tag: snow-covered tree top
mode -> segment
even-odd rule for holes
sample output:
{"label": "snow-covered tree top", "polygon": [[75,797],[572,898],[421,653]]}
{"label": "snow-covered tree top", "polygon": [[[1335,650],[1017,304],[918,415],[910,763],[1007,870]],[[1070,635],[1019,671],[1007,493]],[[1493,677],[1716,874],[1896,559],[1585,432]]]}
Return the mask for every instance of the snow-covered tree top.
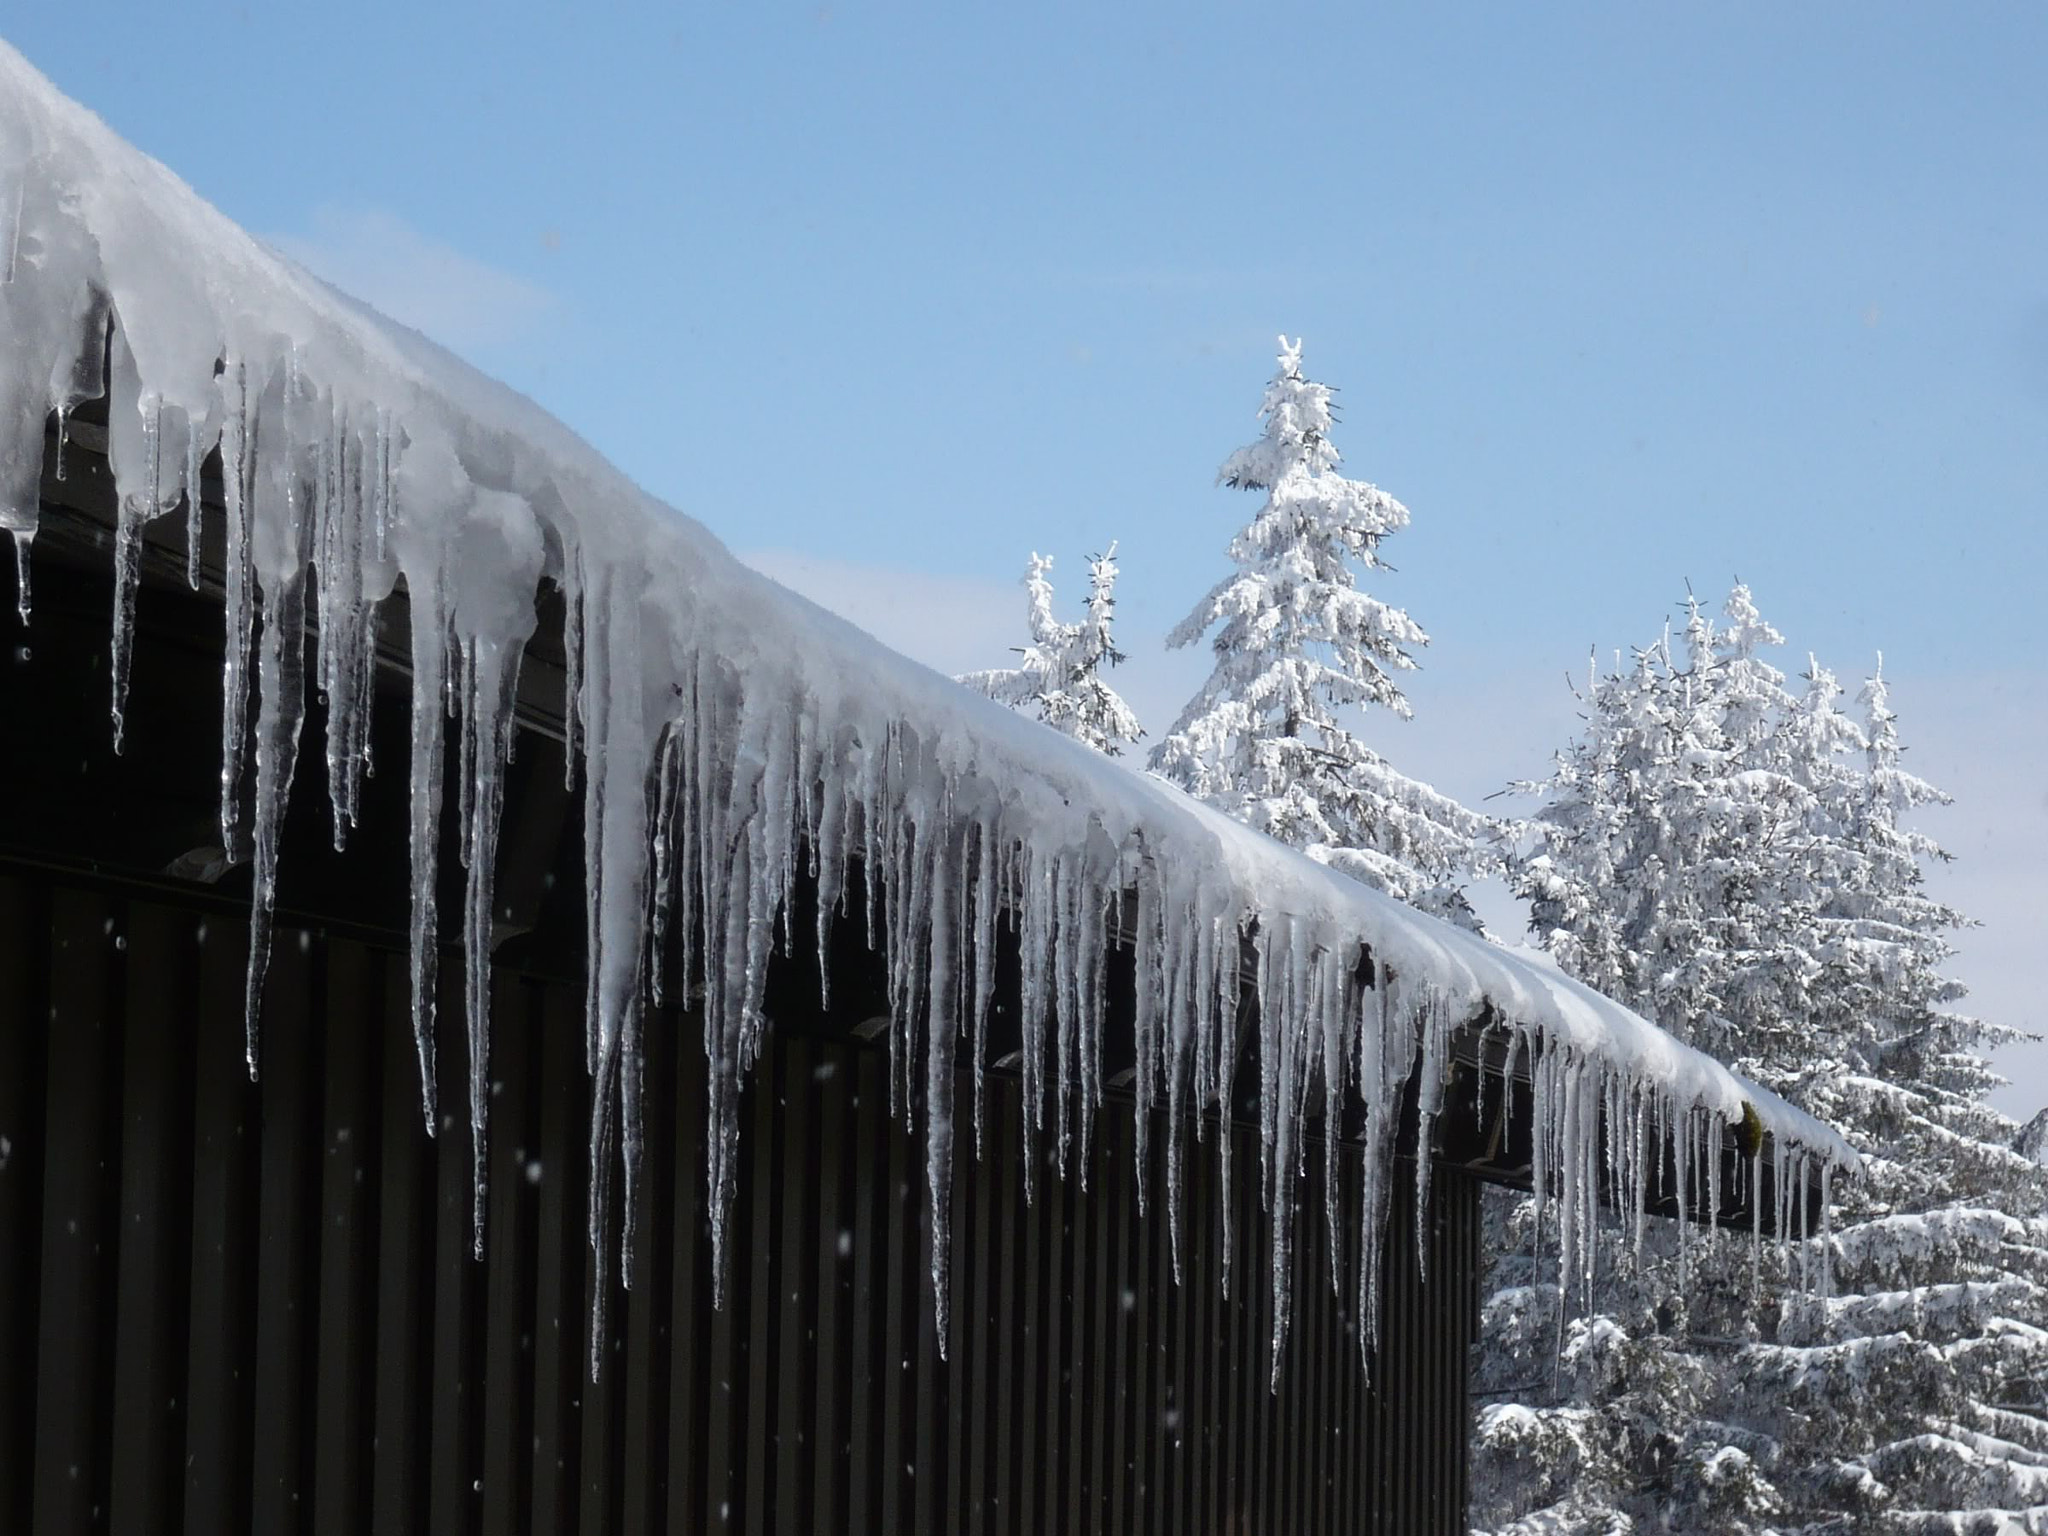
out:
{"label": "snow-covered tree top", "polygon": [[[896,918],[883,935],[897,1018],[891,1046],[926,1081],[936,1258],[942,1265],[955,1046],[980,1039],[994,972],[956,973],[963,942],[992,958],[999,915],[1018,922],[1026,959],[1026,1025],[1099,1040],[1104,911],[1136,892],[1140,1104],[1165,1102],[1175,1073],[1197,1090],[1192,1104],[1227,1102],[1242,935],[1260,952],[1261,1071],[1305,1090],[1272,1096],[1283,1120],[1332,1087],[1384,1101],[1386,1085],[1361,1081],[1373,1043],[1416,1038],[1440,1071],[1448,1033],[1485,1012],[1660,1104],[1721,1134],[1751,1111],[1777,1140],[1777,1167],[1857,1161],[1834,1131],[1558,973],[1421,915],[890,652],[861,632],[740,565],[703,527],[637,488],[535,404],[333,290],[252,239],[0,45],[0,521],[25,553],[35,528],[45,420],[97,391],[76,384],[114,317],[110,448],[127,550],[146,520],[176,506],[217,443],[228,485],[231,775],[240,770],[233,667],[249,659],[254,599],[234,596],[240,570],[268,614],[257,681],[254,990],[304,703],[279,635],[302,610],[320,619],[322,672],[337,689],[368,670],[366,610],[404,581],[411,601],[415,676],[446,677],[479,780],[494,782],[507,726],[505,680],[532,630],[535,589],[552,579],[569,598],[570,742],[583,767],[589,914],[589,1038],[597,1148],[637,1138],[636,1051],[649,948],[646,911],[717,939],[696,956],[717,1072],[738,1078],[762,1049],[764,955],[791,887],[815,868],[829,908],[846,878],[867,878]],[[438,697],[414,708],[415,878],[438,844]],[[472,963],[486,958],[495,790],[461,806],[471,863]],[[345,689],[327,712],[337,827],[370,744]],[[1311,392],[1282,405],[1307,456],[1325,403]],[[116,716],[133,573],[117,564]],[[737,1166],[713,1147],[714,1236]],[[1084,1048],[1074,1091],[1093,1106],[1103,1085]]]}
{"label": "snow-covered tree top", "polygon": [[1103,677],[1104,669],[1125,659],[1113,641],[1114,589],[1118,573],[1114,540],[1105,553],[1089,557],[1090,592],[1082,622],[1061,623],[1052,611],[1053,589],[1048,574],[1054,558],[1032,552],[1024,583],[1029,597],[1028,623],[1032,644],[1016,648],[1021,660],[1017,667],[970,672],[959,679],[965,685],[1011,707],[1035,706],[1039,720],[1111,757],[1144,735],[1134,713]]}

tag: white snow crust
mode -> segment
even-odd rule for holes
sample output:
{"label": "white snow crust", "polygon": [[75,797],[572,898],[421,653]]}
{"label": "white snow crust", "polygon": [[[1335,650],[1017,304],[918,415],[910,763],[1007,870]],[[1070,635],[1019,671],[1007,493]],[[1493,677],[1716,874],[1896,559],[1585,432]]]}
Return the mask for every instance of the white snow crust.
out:
{"label": "white snow crust", "polygon": [[[110,453],[120,500],[111,728],[119,739],[142,525],[181,507],[216,443],[223,457],[228,543],[222,840],[256,869],[249,998],[262,987],[283,807],[295,770],[307,677],[326,694],[335,839],[349,835],[365,764],[377,604],[403,581],[412,605],[414,1002],[429,1128],[436,1120],[431,1021],[437,936],[434,861],[443,811],[462,818],[470,1106],[481,1190],[486,1111],[491,876],[517,672],[543,579],[569,599],[570,761],[582,784],[588,865],[588,1066],[594,1077],[592,1242],[602,1265],[635,1219],[642,995],[662,995],[652,938],[673,928],[687,950],[680,987],[699,995],[710,1075],[707,1151],[715,1243],[735,1189],[739,1083],[764,1046],[763,986],[772,945],[824,944],[791,928],[795,884],[815,878],[826,912],[860,879],[889,981],[897,1104],[923,1103],[942,1339],[956,1069],[971,1068],[970,1135],[978,1148],[996,924],[1014,921],[1023,946],[1026,1134],[1084,1150],[1103,1087],[1100,1054],[1112,922],[1137,953],[1137,1099],[1164,1108],[1174,1143],[1231,1096],[1241,979],[1257,986],[1263,1189],[1274,1213],[1275,1369],[1284,1332],[1301,1123],[1327,1088],[1359,1092],[1368,1108],[1362,1220],[1376,1232],[1385,1218],[1400,1095],[1418,1072],[1425,1119],[1439,1106],[1453,1032],[1485,1015],[1534,1081],[1538,1187],[1561,1195],[1560,1246],[1589,1260],[1592,1204],[1601,1187],[1640,1210],[1670,1145],[1685,1170],[1751,1112],[1773,1143],[1768,1176],[1803,1183],[1812,1168],[1859,1166],[1835,1132],[1567,977],[1416,912],[913,663],[735,561],[703,527],[639,490],[540,408],[261,246],[0,44],[0,511],[27,573],[47,419],[98,393],[98,336],[114,320]],[[439,768],[450,718],[465,762],[460,806],[441,806]],[[1377,1315],[1377,1243],[1353,1276],[1366,1316]],[[315,657],[292,645],[310,609],[319,638]],[[254,819],[243,825],[242,776],[254,773]],[[1256,976],[1239,975],[1244,936],[1257,952]],[[1603,1163],[1596,1125],[1621,1127]],[[1165,1191],[1177,1246],[1178,1184]]]}

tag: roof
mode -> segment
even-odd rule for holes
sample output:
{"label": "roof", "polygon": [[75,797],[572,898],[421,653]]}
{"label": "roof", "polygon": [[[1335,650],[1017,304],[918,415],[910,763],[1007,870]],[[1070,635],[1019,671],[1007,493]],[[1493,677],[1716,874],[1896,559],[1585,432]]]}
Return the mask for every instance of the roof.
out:
{"label": "roof", "polygon": [[[367,613],[403,580],[413,615],[415,838],[431,879],[443,694],[455,703],[480,788],[457,808],[472,855],[466,938],[487,944],[497,774],[510,739],[509,698],[540,586],[554,582],[569,600],[569,742],[580,751],[589,870],[589,1065],[600,1081],[592,1146],[634,1145],[636,1036],[653,916],[705,937],[698,954],[714,1078],[735,1087],[761,1043],[764,957],[785,931],[792,883],[814,875],[828,897],[854,878],[878,895],[902,1075],[927,1093],[933,1216],[943,1264],[944,1175],[952,1154],[952,1068],[974,1056],[990,995],[996,925],[1019,928],[1028,1041],[1086,1105],[1100,1101],[1099,1028],[1113,913],[1136,957],[1139,1103],[1183,1112],[1226,1099],[1242,991],[1255,984],[1266,1136],[1283,1153],[1326,1088],[1365,1099],[1369,1139],[1385,1143],[1399,1096],[1419,1073],[1426,1119],[1455,1034],[1488,1023],[1541,1063],[1537,1181],[1571,1189],[1599,1172],[1583,1106],[1639,1107],[1668,1134],[1668,1152],[1627,1137],[1612,1174],[1624,1196],[1747,1123],[1766,1137],[1773,1178],[1861,1166],[1836,1132],[1560,973],[1413,911],[908,660],[737,562],[701,525],[629,483],[565,425],[424,339],[341,295],[247,235],[0,45],[0,172],[21,178],[1,196],[0,520],[25,550],[34,531],[45,419],[98,392],[97,350],[112,319],[110,454],[122,504],[116,579],[144,521],[175,509],[214,453],[226,469],[231,641],[227,742],[240,743],[236,684],[255,684],[254,821],[233,826],[241,751],[228,751],[227,846],[255,857],[259,928],[303,711],[284,634],[301,606],[316,619],[338,827],[369,744],[357,727],[373,636]],[[720,1125],[711,1172],[714,1195],[729,1196],[736,1123]],[[126,642],[118,610],[114,641],[117,732]],[[425,911],[414,943],[430,965],[437,914]]]}

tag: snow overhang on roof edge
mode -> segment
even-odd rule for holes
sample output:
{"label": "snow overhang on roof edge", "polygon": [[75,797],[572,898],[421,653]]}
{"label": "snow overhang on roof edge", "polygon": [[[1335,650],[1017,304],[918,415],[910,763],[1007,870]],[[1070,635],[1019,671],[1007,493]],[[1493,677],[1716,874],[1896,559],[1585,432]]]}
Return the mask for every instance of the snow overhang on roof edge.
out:
{"label": "snow overhang on roof edge", "polygon": [[[1682,1171],[1751,1115],[1773,1143],[1770,1177],[1790,1181],[1861,1165],[1834,1131],[1567,977],[1411,910],[908,660],[737,562],[703,527],[637,488],[535,404],[331,289],[251,238],[0,45],[0,524],[15,537],[26,588],[47,419],[100,392],[98,337],[113,320],[109,450],[118,492],[113,726],[118,740],[141,527],[178,507],[218,445],[227,507],[229,628],[223,841],[255,862],[254,997],[304,699],[279,638],[315,616],[337,828],[348,823],[368,746],[369,612],[403,577],[412,607],[416,1023],[429,1023],[443,696],[453,700],[477,786],[458,809],[470,860],[463,926],[472,955],[486,953],[492,861],[514,678],[543,578],[569,599],[570,759],[582,761],[590,935],[588,1057],[595,1078],[593,1148],[630,1147],[638,1133],[630,1082],[648,962],[644,913],[707,936],[701,966],[715,1102],[729,1105],[762,1043],[766,948],[794,882],[816,870],[825,909],[851,870],[882,893],[897,1061],[925,1083],[937,1298],[943,1311],[954,1069],[979,1060],[999,912],[1021,929],[1028,1062],[1072,1061],[1084,1103],[1097,1102],[1107,914],[1136,893],[1138,1102],[1165,1106],[1174,1138],[1189,1114],[1229,1098],[1243,933],[1257,948],[1264,1134],[1286,1170],[1299,1119],[1325,1083],[1358,1091],[1367,1107],[1363,1221],[1384,1220],[1395,1118],[1417,1072],[1425,1121],[1436,1111],[1452,1032],[1487,1014],[1536,1063],[1537,1176],[1575,1208],[1598,1176],[1638,1203],[1669,1156]],[[709,1171],[716,1245],[735,1178],[736,1123],[719,1126]],[[1594,1122],[1604,1111],[1642,1127],[1603,1174]],[[253,681],[255,818],[237,821]],[[1364,1244],[1360,1302],[1374,1305],[1377,1244]],[[1278,1202],[1274,1264],[1286,1264],[1289,1201]],[[470,989],[472,1035],[483,1040],[488,988]],[[472,1060],[471,1112],[484,1114],[483,1063]]]}

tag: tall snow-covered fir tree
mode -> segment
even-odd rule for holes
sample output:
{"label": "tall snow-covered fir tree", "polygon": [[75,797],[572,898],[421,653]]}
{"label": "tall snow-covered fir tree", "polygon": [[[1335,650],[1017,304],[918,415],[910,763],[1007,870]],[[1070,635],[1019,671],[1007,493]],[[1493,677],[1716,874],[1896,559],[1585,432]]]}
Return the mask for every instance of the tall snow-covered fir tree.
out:
{"label": "tall snow-covered fir tree", "polygon": [[1813,782],[1839,822],[1812,957],[1814,1014],[1828,1053],[1783,1064],[1787,1094],[1838,1126],[1865,1155],[1867,1175],[1839,1192],[1843,1227],[1825,1242],[1833,1295],[1787,1299],[1774,1336],[1760,1339],[1738,1359],[1733,1407],[1774,1441],[1790,1524],[1805,1532],[1895,1531],[1923,1536],[2048,1532],[2048,1182],[2038,1164],[2015,1148],[2018,1127],[1984,1101],[2002,1083],[1983,1053],[2020,1035],[1955,1010],[1965,988],[1941,972],[1964,917],[1926,891],[1926,863],[1946,855],[1902,817],[1948,797],[1902,767],[1898,730],[1880,668],[1861,690],[1863,774],[1844,782],[1832,755]]}
{"label": "tall snow-covered fir tree", "polygon": [[1118,573],[1115,541],[1104,554],[1090,557],[1090,592],[1081,623],[1064,624],[1053,615],[1053,588],[1047,575],[1053,558],[1032,553],[1024,583],[1029,595],[1028,619],[1031,644],[1017,648],[1021,663],[1015,668],[985,670],[961,675],[960,682],[1015,708],[1034,708],[1040,720],[1112,757],[1144,734],[1134,714],[1101,674],[1105,665],[1114,666],[1125,659],[1113,641],[1114,589]]}
{"label": "tall snow-covered fir tree", "polygon": [[[1532,931],[1565,970],[1693,1041],[1724,1053],[1749,1022],[1741,981],[1776,941],[1768,887],[1794,794],[1780,776],[1754,771],[1768,718],[1786,700],[1781,675],[1756,652],[1775,638],[1738,591],[1738,641],[1691,603],[1681,641],[1666,636],[1588,685],[1583,733],[1560,754],[1547,781],[1516,788],[1542,795],[1535,848],[1510,861],[1510,883],[1532,906]],[[1641,1252],[1608,1230],[1592,1294],[1564,1294],[1537,1252],[1533,1201],[1489,1202],[1489,1270],[1476,1369],[1481,1412],[1475,1449],[1474,1522],[1499,1532],[1604,1533],[1639,1529],[1762,1533],[1780,1502],[1752,1447],[1712,1416],[1724,1362],[1695,1339],[1739,1336],[1748,1323],[1747,1263],[1667,1221],[1648,1224]]]}
{"label": "tall snow-covered fir tree", "polygon": [[1277,371],[1264,392],[1261,437],[1230,455],[1219,470],[1218,483],[1264,496],[1258,511],[1228,546],[1233,568],[1168,636],[1169,647],[1189,646],[1212,629],[1213,672],[1151,754],[1151,768],[1200,798],[1378,888],[1442,914],[1472,921],[1456,881],[1493,865],[1494,822],[1394,768],[1350,732],[1343,712],[1379,708],[1406,719],[1412,712],[1397,680],[1428,636],[1408,614],[1360,589],[1359,573],[1382,569],[1380,541],[1409,522],[1408,509],[1379,488],[1339,473],[1331,389],[1303,373],[1300,344],[1281,337]]}
{"label": "tall snow-covered fir tree", "polygon": [[[1529,1203],[1495,1208],[1496,1258],[1482,1332],[1475,1519],[1498,1531],[2048,1532],[2048,1232],[2042,1170],[2012,1147],[2017,1128],[1983,1101],[1997,1080],[1982,1052],[2013,1035],[1952,1011],[1963,989],[1940,973],[1961,915],[1927,895],[1924,867],[1940,850],[1900,818],[1943,797],[1904,770],[1881,676],[1864,689],[1862,724],[1843,714],[1835,679],[1811,660],[1797,694],[1763,652],[1781,642],[1739,587],[1717,625],[1691,605],[1680,663],[1662,641],[1591,688],[1586,728],[1542,785],[1541,842],[1511,868],[1541,939],[1563,966],[1837,1125],[1866,1156],[1868,1175],[1834,1191],[1847,1228],[1803,1245],[1794,1276],[1739,1237],[1696,1241],[1683,1284],[1662,1229],[1640,1258],[1616,1245],[1589,1307],[1563,1296],[1525,1256]],[[1568,1343],[1562,1368],[1545,1364],[1560,1334]]]}

